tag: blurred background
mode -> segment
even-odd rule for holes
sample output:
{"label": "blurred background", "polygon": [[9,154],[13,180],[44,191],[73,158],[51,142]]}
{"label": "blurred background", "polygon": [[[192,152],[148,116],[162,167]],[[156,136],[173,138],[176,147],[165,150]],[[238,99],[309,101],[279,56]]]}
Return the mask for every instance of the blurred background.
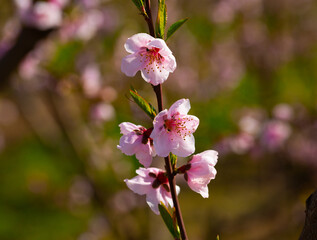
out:
{"label": "blurred background", "polygon": [[[123,155],[116,147],[120,137],[118,124],[126,120],[149,128],[152,122],[127,96],[131,85],[156,107],[156,100],[152,89],[138,74],[133,78],[126,77],[120,70],[121,59],[126,55],[123,45],[127,38],[138,32],[148,32],[146,24],[130,0],[76,0],[63,7],[63,20],[51,29],[28,22],[22,12],[24,8],[11,1],[2,1],[0,11],[0,60],[0,71],[8,70],[8,63],[16,67],[9,78],[1,76],[0,108],[0,240],[55,240],[172,239],[159,216],[154,215],[146,204],[145,197],[136,195],[127,188],[122,180],[135,177],[135,171],[139,166],[136,158]],[[190,190],[182,178],[177,180],[182,189],[179,198],[190,240],[215,239],[218,233],[221,240],[298,240],[305,218],[305,199],[316,189],[317,177],[317,97],[317,2],[312,0],[203,0],[199,1],[167,0],[168,26],[182,18],[191,18],[167,42],[177,61],[178,67],[163,86],[164,104],[167,108],[179,98],[189,98],[192,106],[190,113],[200,118],[200,125],[196,133],[196,153],[212,148],[219,152],[218,175],[209,185],[210,197],[205,199]],[[36,45],[28,48],[21,60],[9,50],[17,44],[19,38],[24,47],[31,38]],[[49,32],[49,35],[33,37],[21,35],[22,30],[29,27]],[[163,167],[163,159],[155,158],[154,165]],[[5,60],[9,53],[12,59]],[[188,159],[179,159],[180,164]]]}

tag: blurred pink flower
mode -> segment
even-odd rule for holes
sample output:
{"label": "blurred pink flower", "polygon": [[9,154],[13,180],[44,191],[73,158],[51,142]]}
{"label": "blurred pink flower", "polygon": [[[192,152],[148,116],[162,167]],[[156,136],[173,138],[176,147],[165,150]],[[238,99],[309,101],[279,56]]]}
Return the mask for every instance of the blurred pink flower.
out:
{"label": "blurred pink flower", "polygon": [[128,122],[124,122],[119,125],[121,134],[124,135],[120,138],[120,142],[117,148],[121,150],[125,154],[130,156],[135,154],[137,158],[144,167],[149,167],[152,162],[152,158],[156,155],[155,151],[153,147],[152,139],[149,137],[151,133],[152,129],[147,129],[140,125],[135,125]]}
{"label": "blurred pink flower", "polygon": [[51,28],[58,27],[62,22],[62,7],[65,1],[59,1],[55,0],[49,1],[43,2],[45,1],[38,1],[33,4],[33,1],[29,0],[14,0],[18,8],[20,17],[24,24],[30,25],[37,28],[41,30],[46,30]]}
{"label": "blurred pink flower", "polygon": [[142,78],[147,82],[156,85],[163,83],[168,77],[170,72],[173,72],[176,68],[176,61],[171,51],[166,44],[164,40],[153,37],[145,33],[140,33],[134,35],[127,40],[124,46],[127,52],[131,53],[131,54],[122,59],[121,69],[127,76],[132,77],[139,71],[141,71]]}
{"label": "blurred pink flower", "polygon": [[85,41],[87,41],[93,38],[97,33],[102,26],[104,21],[104,17],[101,11],[97,10],[90,10],[79,20],[76,27],[75,36],[79,39]]}
{"label": "blurred pink flower", "polygon": [[275,118],[286,121],[290,121],[293,117],[294,115],[294,111],[292,107],[289,104],[283,103],[276,105],[273,110],[273,114]]}
{"label": "blurred pink flower", "polygon": [[[139,175],[131,179],[126,179],[124,180],[128,187],[134,192],[140,195],[146,195],[146,201],[149,206],[154,213],[158,215],[159,214],[158,205],[161,201],[166,206],[171,205],[169,206],[173,207],[173,202],[171,196],[170,189],[167,177],[165,176],[165,172],[157,168],[140,168],[135,172]],[[179,193],[180,189],[177,185],[176,190],[177,194]]]}
{"label": "blurred pink flower", "polygon": [[278,120],[272,120],[268,122],[264,128],[263,134],[261,140],[262,144],[264,144],[268,149],[273,151],[282,146],[284,143],[289,137],[291,133],[291,127],[286,123],[282,121]]}
{"label": "blurred pink flower", "polygon": [[166,109],[160,112],[155,118],[153,123],[154,127],[153,131],[150,137],[153,138],[154,147],[158,155],[162,157],[166,157],[171,152],[181,157],[187,157],[195,151],[195,140],[193,134],[196,130],[199,124],[199,120],[196,116],[188,115],[187,114],[190,109],[190,103],[188,99],[180,99],[171,106],[169,110]]}
{"label": "blurred pink flower", "polygon": [[255,143],[255,139],[253,135],[246,133],[242,132],[234,136],[232,136],[229,140],[229,144],[232,152],[233,152],[236,154],[244,154],[251,150]]}
{"label": "blurred pink flower", "polygon": [[22,78],[30,80],[34,79],[41,71],[40,67],[39,65],[41,60],[36,55],[31,53],[24,58],[19,67],[19,74]]}
{"label": "blurred pink flower", "polygon": [[218,157],[218,152],[212,150],[208,150],[201,153],[194,155],[187,165],[183,166],[185,174],[184,176],[187,182],[189,187],[194,191],[200,194],[204,199],[209,197],[208,189],[208,185],[211,180],[215,178],[217,172],[214,166],[216,165]]}
{"label": "blurred pink flower", "polygon": [[93,63],[91,63],[84,67],[82,72],[81,73],[81,78],[83,90],[85,94],[88,98],[92,98],[97,97],[101,89],[102,85],[102,79],[100,71],[97,65]]}
{"label": "blurred pink flower", "polygon": [[109,121],[113,119],[115,116],[115,111],[114,107],[110,104],[105,103],[101,102],[102,103],[95,104],[91,109],[91,117],[94,121],[99,122]]}

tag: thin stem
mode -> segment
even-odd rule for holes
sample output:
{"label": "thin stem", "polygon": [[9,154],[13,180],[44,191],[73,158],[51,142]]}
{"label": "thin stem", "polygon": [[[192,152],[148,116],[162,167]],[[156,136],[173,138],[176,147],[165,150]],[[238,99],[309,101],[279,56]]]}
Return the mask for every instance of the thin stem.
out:
{"label": "thin stem", "polygon": [[155,33],[154,28],[152,17],[150,6],[150,0],[145,0],[145,9],[148,17],[145,17],[145,19],[148,25],[149,31],[151,36],[155,37]]}
{"label": "thin stem", "polygon": [[170,158],[169,156],[164,158],[165,160],[165,166],[169,182],[172,198],[175,209],[176,216],[179,228],[180,228],[180,232],[182,240],[186,240],[188,239],[184,223],[180,207],[177,196],[176,187],[176,183],[175,176],[176,175],[172,174],[172,168]]}

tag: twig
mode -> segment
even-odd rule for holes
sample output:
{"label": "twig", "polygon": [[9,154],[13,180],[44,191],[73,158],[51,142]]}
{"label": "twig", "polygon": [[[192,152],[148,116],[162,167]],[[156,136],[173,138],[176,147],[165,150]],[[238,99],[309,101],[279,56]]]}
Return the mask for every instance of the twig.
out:
{"label": "twig", "polygon": [[302,232],[300,236],[299,240],[316,240],[317,238],[317,189],[315,192],[310,195],[310,196],[306,201],[306,215],[305,224]]}
{"label": "twig", "polygon": [[39,30],[35,28],[24,26],[21,30],[17,37],[15,44],[10,48],[0,60],[0,74],[1,78],[0,85],[0,89],[5,87],[8,81],[10,76],[13,72],[18,67],[20,63],[29,52],[33,50],[37,43],[41,40],[47,37],[54,29],[44,30],[46,31]]}

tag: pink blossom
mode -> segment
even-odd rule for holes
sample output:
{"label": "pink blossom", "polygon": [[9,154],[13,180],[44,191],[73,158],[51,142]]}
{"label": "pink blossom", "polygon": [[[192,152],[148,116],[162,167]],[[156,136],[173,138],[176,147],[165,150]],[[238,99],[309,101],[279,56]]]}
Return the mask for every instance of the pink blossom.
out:
{"label": "pink blossom", "polygon": [[275,118],[286,121],[289,121],[293,119],[294,115],[294,111],[292,107],[289,104],[283,103],[276,105],[273,110],[273,114]]}
{"label": "pink blossom", "polygon": [[34,3],[30,0],[14,0],[18,8],[20,17],[24,24],[30,25],[37,28],[41,30],[46,30],[51,28],[58,27],[62,22],[62,5],[63,5],[62,1],[49,1],[45,2],[41,1],[38,1]]}
{"label": "pink blossom", "polygon": [[98,103],[92,106],[90,114],[92,119],[93,120],[97,123],[101,123],[103,122],[112,120],[115,116],[115,110],[113,106],[112,105],[107,103],[101,102],[102,103]]}
{"label": "pink blossom", "polygon": [[152,161],[152,157],[156,155],[151,138],[149,137],[151,133],[152,129],[147,129],[140,125],[135,125],[128,122],[124,122],[119,125],[121,133],[124,135],[120,138],[120,142],[117,148],[121,150],[125,154],[130,156],[135,154],[137,158],[144,167],[149,167]]}
{"label": "pink blossom", "polygon": [[155,118],[153,124],[154,124],[154,128],[150,137],[153,138],[154,147],[158,155],[162,157],[166,157],[170,152],[181,157],[187,157],[195,151],[195,140],[193,134],[196,130],[199,124],[199,120],[196,116],[188,115],[187,114],[190,109],[190,103],[188,99],[180,99],[171,106],[169,110],[164,110],[159,113]]}
{"label": "pink blossom", "polygon": [[290,137],[292,130],[289,124],[285,122],[278,120],[271,120],[266,123],[261,137],[261,143],[271,151],[274,151],[283,146],[287,139]]}
{"label": "pink blossom", "polygon": [[166,44],[164,40],[153,37],[145,33],[140,33],[134,35],[127,40],[124,46],[127,52],[131,53],[131,54],[122,59],[121,69],[127,76],[132,77],[140,70],[142,76],[145,81],[150,83],[156,85],[163,83],[168,77],[170,72],[174,71],[176,67],[176,61],[171,51]]}
{"label": "pink blossom", "polygon": [[[140,168],[135,172],[139,175],[131,179],[126,179],[124,180],[128,187],[134,192],[140,195],[146,195],[146,201],[151,209],[155,214],[159,214],[158,205],[162,201],[166,206],[171,205],[169,206],[173,207],[173,203],[170,191],[168,180],[163,171],[157,168]],[[179,193],[180,189],[177,185],[176,190],[177,194]]]}
{"label": "pink blossom", "polygon": [[85,94],[88,98],[92,98],[97,97],[101,89],[102,85],[102,77],[100,71],[100,70],[96,64],[92,63],[87,65],[83,68],[83,69],[81,73],[81,79],[83,90]]}
{"label": "pink blossom", "polygon": [[184,176],[190,188],[194,191],[200,194],[204,199],[209,197],[208,189],[208,185],[211,180],[215,178],[217,172],[214,166],[216,165],[218,156],[218,152],[212,150],[208,150],[198,154],[194,155],[187,165],[184,165],[183,167],[185,171],[185,175]]}

